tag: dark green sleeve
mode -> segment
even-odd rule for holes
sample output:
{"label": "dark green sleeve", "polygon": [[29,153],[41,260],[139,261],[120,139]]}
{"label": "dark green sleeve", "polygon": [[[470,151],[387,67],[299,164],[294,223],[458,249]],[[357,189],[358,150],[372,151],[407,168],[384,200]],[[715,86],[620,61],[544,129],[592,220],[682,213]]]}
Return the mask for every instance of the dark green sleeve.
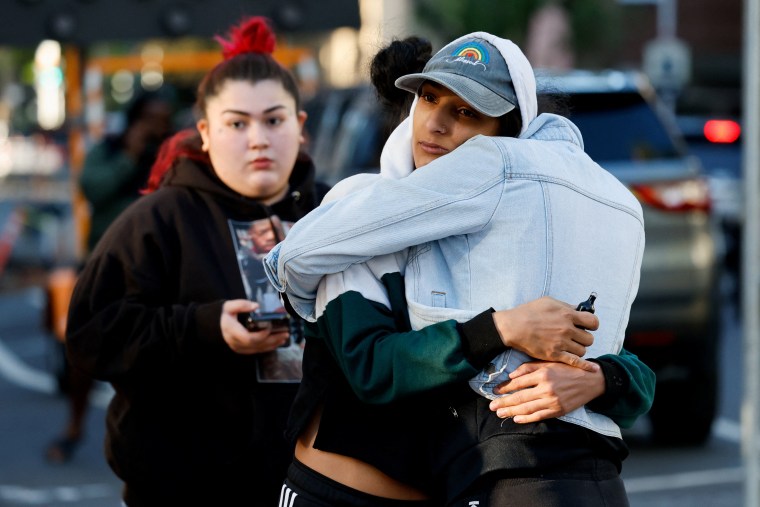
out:
{"label": "dark green sleeve", "polygon": [[652,405],[655,389],[655,373],[635,355],[622,348],[619,355],[609,354],[592,360],[601,365],[605,380],[605,394],[587,404],[588,408],[611,418],[622,428],[628,428],[632,426],[638,417],[648,412]]}
{"label": "dark green sleeve", "polygon": [[[406,396],[428,392],[449,384],[467,381],[504,349],[489,310],[462,324],[450,319],[412,332],[403,293],[403,279],[397,274],[383,279],[391,304],[391,308],[364,298],[358,291],[348,291],[331,301],[317,321],[317,328],[357,396],[366,403],[388,403]],[[604,355],[595,360],[602,368],[605,380],[605,394],[589,403],[589,408],[610,417],[622,427],[629,427],[651,407],[654,394],[654,373],[633,354],[623,349],[619,355]]]}
{"label": "dark green sleeve", "polygon": [[145,177],[138,165],[127,155],[121,151],[110,152],[104,142],[93,147],[86,157],[83,165],[82,172],[79,178],[79,183],[88,202],[97,207],[112,205],[113,200],[122,199],[126,190],[130,190],[129,203],[139,195],[137,191],[139,184],[135,182],[136,177]]}
{"label": "dark green sleeve", "polygon": [[457,323],[452,320],[437,323],[418,331],[411,331],[405,326],[399,326],[398,315],[381,304],[366,299],[358,292],[348,291],[331,301],[317,321],[319,333],[325,341],[354,391],[361,400],[368,403],[387,403],[409,395],[428,392],[448,384],[466,381],[479,371],[479,365],[472,364],[466,358]]}

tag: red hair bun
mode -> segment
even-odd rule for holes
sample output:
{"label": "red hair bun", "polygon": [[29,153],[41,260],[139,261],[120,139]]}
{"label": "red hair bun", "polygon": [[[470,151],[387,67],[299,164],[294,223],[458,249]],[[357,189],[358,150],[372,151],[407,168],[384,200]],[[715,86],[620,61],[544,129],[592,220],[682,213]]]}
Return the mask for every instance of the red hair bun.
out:
{"label": "red hair bun", "polygon": [[242,20],[240,24],[231,28],[228,35],[228,40],[218,36],[214,37],[222,47],[222,54],[225,60],[229,59],[237,55],[247,53],[259,53],[272,54],[275,47],[275,36],[266,18],[259,16],[253,16]]}

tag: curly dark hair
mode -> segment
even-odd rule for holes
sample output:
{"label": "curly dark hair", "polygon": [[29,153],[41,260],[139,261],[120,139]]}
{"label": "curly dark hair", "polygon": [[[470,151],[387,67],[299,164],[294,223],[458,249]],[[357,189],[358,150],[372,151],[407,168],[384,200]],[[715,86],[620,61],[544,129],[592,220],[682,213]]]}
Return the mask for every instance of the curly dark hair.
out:
{"label": "curly dark hair", "polygon": [[390,132],[396,125],[406,117],[414,97],[412,94],[395,86],[396,79],[407,74],[421,72],[428,61],[432,56],[432,46],[429,40],[416,36],[411,36],[403,39],[395,39],[375,54],[370,65],[370,79],[381,105],[385,116],[384,120],[386,133]]}

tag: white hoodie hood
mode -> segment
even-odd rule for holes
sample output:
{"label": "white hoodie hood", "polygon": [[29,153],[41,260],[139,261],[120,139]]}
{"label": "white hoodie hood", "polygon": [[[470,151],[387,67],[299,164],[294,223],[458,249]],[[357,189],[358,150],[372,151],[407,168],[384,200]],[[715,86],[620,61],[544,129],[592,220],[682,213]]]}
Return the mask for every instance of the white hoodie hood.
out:
{"label": "white hoodie hood", "polygon": [[[521,114],[522,126],[520,137],[524,136],[537,114],[536,81],[532,67],[520,48],[512,42],[485,32],[473,32],[457,39],[450,44],[456,43],[471,38],[480,38],[486,40],[499,50],[508,67],[516,94]],[[409,175],[414,169],[412,151],[412,120],[417,101],[416,97],[410,109],[409,116],[392,132],[382,150],[380,162],[381,168],[380,173],[382,177],[393,179],[402,178]]]}

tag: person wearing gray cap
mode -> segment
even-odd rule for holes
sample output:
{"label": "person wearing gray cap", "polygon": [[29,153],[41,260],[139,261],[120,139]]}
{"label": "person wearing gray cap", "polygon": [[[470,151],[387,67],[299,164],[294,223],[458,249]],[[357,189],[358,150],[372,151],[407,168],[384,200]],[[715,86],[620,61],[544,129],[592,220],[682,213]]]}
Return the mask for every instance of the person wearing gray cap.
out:
{"label": "person wearing gray cap", "polygon": [[422,73],[415,73],[400,77],[396,82],[396,86],[412,93],[417,93],[424,82],[429,81],[445,86],[450,91],[466,100],[475,109],[486,116],[498,118],[515,109],[518,101],[508,66],[495,47],[485,40],[474,37],[461,42],[450,44],[429,61]]}
{"label": "person wearing gray cap", "polygon": [[[307,506],[330,500],[334,491],[359,490],[345,505],[403,505],[422,498],[396,487],[396,480],[444,505],[628,505],[619,469],[627,453],[618,425],[628,425],[651,406],[654,379],[651,370],[621,349],[630,307],[637,291],[644,236],[640,205],[630,191],[583,153],[581,133],[565,117],[537,113],[534,72],[518,47],[508,41],[479,31],[452,42],[435,55],[422,71],[398,78],[396,85],[417,95],[409,117],[393,132],[383,151],[380,177],[363,175],[341,182],[332,192],[345,194],[309,214],[264,260],[271,280],[294,310],[314,324],[305,352],[304,380],[296,403],[298,442],[280,505]],[[595,305],[601,324],[591,343],[584,342],[576,356],[594,357],[603,370],[615,371],[600,391],[593,389],[540,411],[513,412],[522,403],[543,403],[531,388],[541,383],[531,377],[539,343],[512,342],[519,326],[509,312],[531,304],[585,299],[592,290],[601,293]],[[346,409],[334,401],[350,399],[340,388],[316,387],[324,369],[309,372],[310,365],[327,363],[331,354],[359,402]],[[440,386],[470,375],[468,394]],[[547,376],[569,367],[557,363]]]}

